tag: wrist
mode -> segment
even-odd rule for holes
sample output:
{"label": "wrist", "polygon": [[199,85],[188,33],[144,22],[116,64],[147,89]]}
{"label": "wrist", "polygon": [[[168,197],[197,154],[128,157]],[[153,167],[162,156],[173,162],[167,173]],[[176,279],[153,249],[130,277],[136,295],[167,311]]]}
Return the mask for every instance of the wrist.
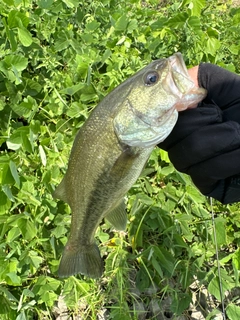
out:
{"label": "wrist", "polygon": [[194,83],[196,87],[199,87],[198,78],[198,71],[199,67],[198,65],[193,67],[189,69],[188,68],[188,73],[190,77]]}

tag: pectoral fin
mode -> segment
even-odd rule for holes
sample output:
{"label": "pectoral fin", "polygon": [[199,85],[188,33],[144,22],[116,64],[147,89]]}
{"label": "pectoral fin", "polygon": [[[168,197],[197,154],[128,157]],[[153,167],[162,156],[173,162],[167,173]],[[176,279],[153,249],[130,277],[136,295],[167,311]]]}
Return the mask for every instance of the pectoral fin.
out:
{"label": "pectoral fin", "polygon": [[109,212],[108,213],[105,217],[105,219],[113,225],[113,227],[117,229],[118,230],[124,230],[126,229],[127,221],[127,216],[124,199],[123,201],[121,201],[119,205]]}
{"label": "pectoral fin", "polygon": [[139,157],[139,151],[137,148],[133,148],[124,145],[121,153],[110,170],[109,169],[108,175],[111,175],[112,177],[116,177],[116,179],[120,180],[129,174],[136,161],[137,157]]}

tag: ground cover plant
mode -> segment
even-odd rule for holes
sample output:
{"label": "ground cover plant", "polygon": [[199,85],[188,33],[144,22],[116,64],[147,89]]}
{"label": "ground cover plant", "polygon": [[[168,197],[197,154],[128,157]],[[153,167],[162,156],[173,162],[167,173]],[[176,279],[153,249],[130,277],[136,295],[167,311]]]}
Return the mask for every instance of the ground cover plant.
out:
{"label": "ground cover plant", "polygon": [[[61,280],[57,275],[59,260],[65,244],[70,224],[70,209],[64,202],[54,200],[51,194],[65,172],[71,146],[77,131],[100,100],[118,84],[154,59],[168,56],[180,50],[188,67],[203,61],[208,61],[240,73],[239,53],[240,9],[228,1],[197,0],[171,1],[106,0],[102,1],[50,0],[1,0],[0,5],[0,242],[0,319],[59,319],[60,314],[72,319],[181,319],[194,319],[194,312],[200,312],[202,319],[215,319],[221,312],[222,303],[220,295],[215,246],[209,201],[199,193],[187,176],[177,172],[169,161],[166,153],[156,148],[141,176],[127,195],[127,206],[129,221],[126,232],[117,232],[104,222],[97,231],[97,237],[106,268],[103,278],[96,281],[79,276]],[[239,204],[224,206],[214,201],[215,222],[225,309],[228,320],[237,320],[240,316],[239,285],[240,255],[240,209]]]}

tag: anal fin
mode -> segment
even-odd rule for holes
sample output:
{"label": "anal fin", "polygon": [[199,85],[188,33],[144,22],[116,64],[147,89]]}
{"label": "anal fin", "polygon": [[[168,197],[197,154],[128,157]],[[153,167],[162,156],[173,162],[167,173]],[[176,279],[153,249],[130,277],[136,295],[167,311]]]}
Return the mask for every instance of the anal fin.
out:
{"label": "anal fin", "polygon": [[106,220],[112,224],[115,229],[120,230],[124,230],[126,229],[127,221],[127,217],[126,208],[124,200],[122,200],[114,209],[107,213],[107,214],[105,217]]}

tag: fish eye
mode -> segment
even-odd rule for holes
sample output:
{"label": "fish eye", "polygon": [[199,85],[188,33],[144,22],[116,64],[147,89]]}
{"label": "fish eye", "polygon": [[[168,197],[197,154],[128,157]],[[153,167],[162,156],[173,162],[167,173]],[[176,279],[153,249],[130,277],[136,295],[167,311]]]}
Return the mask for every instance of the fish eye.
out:
{"label": "fish eye", "polygon": [[152,71],[148,73],[145,76],[144,81],[147,86],[153,85],[158,81],[159,77],[158,72],[154,71]]}

